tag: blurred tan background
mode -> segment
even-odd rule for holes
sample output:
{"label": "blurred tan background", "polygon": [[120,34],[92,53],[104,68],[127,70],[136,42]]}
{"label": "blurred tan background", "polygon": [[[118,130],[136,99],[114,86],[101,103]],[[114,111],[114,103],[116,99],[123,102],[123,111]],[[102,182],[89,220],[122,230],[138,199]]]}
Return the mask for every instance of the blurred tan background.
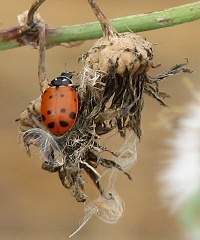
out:
{"label": "blurred tan background", "polygon": [[[0,239],[5,240],[47,240],[65,240],[79,226],[79,221],[83,216],[83,204],[77,202],[61,184],[56,173],[51,174],[41,169],[42,160],[36,151],[31,158],[28,157],[23,146],[18,143],[17,125],[15,120],[30,101],[38,97],[40,93],[37,81],[37,70],[38,52],[29,46],[0,52],[0,110],[0,226]],[[134,178],[133,182],[129,181],[123,174],[119,174],[116,189],[125,202],[126,207],[123,218],[116,225],[108,225],[93,217],[81,231],[76,234],[72,239],[93,240],[113,239],[118,240],[176,240],[183,239],[183,230],[174,217],[168,213],[164,207],[159,194],[160,189],[156,178],[169,151],[164,144],[165,139],[170,135],[163,130],[154,128],[154,124],[162,108],[157,102],[147,96],[142,116],[143,136],[138,146],[138,160],[131,172]],[[200,36],[199,21],[173,27],[140,33],[140,35],[146,36],[149,41],[160,44],[155,46],[155,64],[162,62],[162,66],[158,69],[151,71],[151,76],[165,70],[178,63],[185,62],[184,57],[189,59],[189,67],[195,70],[194,74],[190,76],[197,88],[199,88],[198,80],[200,76],[200,46],[199,42]],[[97,21],[86,0],[49,0],[44,3],[39,12],[48,24],[53,27]],[[100,6],[108,18],[112,18],[159,10],[192,2],[184,0],[157,1],[151,0],[146,1],[136,0],[97,0]],[[80,71],[81,65],[77,63],[78,56],[88,50],[94,41],[88,41],[79,47],[68,49],[58,46],[47,51],[47,60],[48,79],[52,79],[64,71],[66,63],[69,70]],[[18,1],[9,0],[0,2],[0,21],[2,29],[17,26],[16,16],[29,8],[34,0],[22,0]],[[161,89],[173,96],[166,102],[170,105],[181,105],[192,99],[189,92],[182,81],[186,74],[181,74],[175,77],[169,78],[161,84]],[[91,182],[87,186],[91,198],[96,190]]]}

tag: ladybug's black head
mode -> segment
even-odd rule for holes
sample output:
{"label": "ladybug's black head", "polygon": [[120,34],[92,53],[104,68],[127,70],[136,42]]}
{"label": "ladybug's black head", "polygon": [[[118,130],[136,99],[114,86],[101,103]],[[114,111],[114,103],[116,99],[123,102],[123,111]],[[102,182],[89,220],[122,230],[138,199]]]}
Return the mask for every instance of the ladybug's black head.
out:
{"label": "ladybug's black head", "polygon": [[65,86],[72,85],[73,83],[73,81],[71,80],[73,76],[74,72],[62,72],[60,76],[52,80],[49,85],[52,86],[58,87],[61,86]]}

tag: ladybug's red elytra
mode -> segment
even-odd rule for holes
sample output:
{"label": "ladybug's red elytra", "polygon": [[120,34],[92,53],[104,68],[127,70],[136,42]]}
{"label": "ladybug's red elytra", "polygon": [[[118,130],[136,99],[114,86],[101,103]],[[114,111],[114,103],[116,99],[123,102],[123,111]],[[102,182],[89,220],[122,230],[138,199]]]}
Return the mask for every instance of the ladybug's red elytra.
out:
{"label": "ladybug's red elytra", "polygon": [[45,90],[42,96],[41,109],[41,114],[42,120],[44,124],[53,135],[60,136],[66,133],[74,124],[76,120],[78,112],[78,94],[76,90],[72,85],[73,84],[72,80],[73,72],[64,72],[57,78],[53,79],[49,85],[50,87]]}

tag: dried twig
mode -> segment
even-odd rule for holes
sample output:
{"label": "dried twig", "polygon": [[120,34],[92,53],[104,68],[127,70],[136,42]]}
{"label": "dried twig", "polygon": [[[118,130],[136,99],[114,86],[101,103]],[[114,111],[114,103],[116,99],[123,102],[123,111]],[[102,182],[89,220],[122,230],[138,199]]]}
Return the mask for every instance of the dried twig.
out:
{"label": "dried twig", "polygon": [[45,32],[45,26],[44,24],[40,24],[42,25],[38,26],[39,30],[39,54],[38,71],[38,78],[40,86],[40,89],[42,93],[43,93],[48,86],[48,83],[46,69],[45,63],[46,49]]}
{"label": "dried twig", "polygon": [[105,15],[101,10],[94,0],[88,0],[89,3],[93,11],[100,23],[103,31],[104,36],[109,36],[107,37],[117,35],[117,31],[112,26]]}
{"label": "dried twig", "polygon": [[35,13],[41,4],[47,0],[36,0],[32,5],[28,13],[27,18],[27,25],[31,27],[34,27],[35,26],[34,17]]}

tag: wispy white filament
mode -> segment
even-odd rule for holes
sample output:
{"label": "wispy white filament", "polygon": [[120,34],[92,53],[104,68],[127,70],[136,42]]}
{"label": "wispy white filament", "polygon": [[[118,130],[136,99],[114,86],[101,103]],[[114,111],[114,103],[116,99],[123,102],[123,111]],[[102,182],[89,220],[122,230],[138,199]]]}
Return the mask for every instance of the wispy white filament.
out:
{"label": "wispy white filament", "polygon": [[73,233],[68,237],[70,237],[74,236],[89,220],[93,215],[95,215],[100,219],[105,222],[111,224],[115,224],[122,217],[124,210],[124,204],[122,200],[119,196],[117,192],[113,190],[110,190],[106,197],[102,196],[91,202],[85,207],[85,215],[79,228]]}

